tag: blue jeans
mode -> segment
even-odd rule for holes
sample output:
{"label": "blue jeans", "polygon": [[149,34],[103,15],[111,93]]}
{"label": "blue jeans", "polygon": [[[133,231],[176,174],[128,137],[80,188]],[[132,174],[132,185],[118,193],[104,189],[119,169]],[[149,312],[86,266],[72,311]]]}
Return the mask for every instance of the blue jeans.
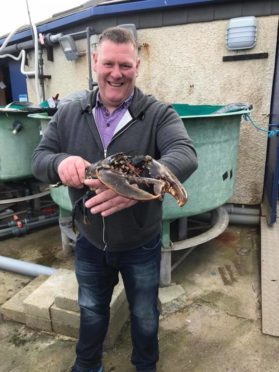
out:
{"label": "blue jeans", "polygon": [[131,327],[131,335],[133,348],[131,360],[137,371],[151,372],[156,371],[156,363],[159,357],[158,344],[158,334],[159,312],[157,306],[158,292],[160,276],[161,242],[159,235],[148,243],[138,248],[127,251],[111,252],[97,249],[83,237],[79,237],[76,244],[76,274],[79,286],[80,326],[80,334],[76,349],[77,355],[75,365],[78,371],[84,372],[91,368],[94,372],[102,364],[102,346],[108,329],[110,310],[110,303],[114,286],[118,283],[118,273],[120,272],[122,276],[130,311]]}

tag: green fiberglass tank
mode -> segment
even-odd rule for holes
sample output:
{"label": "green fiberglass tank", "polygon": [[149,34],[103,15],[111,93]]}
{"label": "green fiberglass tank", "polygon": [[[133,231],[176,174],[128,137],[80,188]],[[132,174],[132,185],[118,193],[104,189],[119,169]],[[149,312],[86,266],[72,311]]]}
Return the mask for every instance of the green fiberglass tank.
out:
{"label": "green fiberglass tank", "polygon": [[218,113],[215,112],[225,107],[223,106],[173,104],[174,108],[182,119],[190,137],[192,138],[197,153],[199,166],[195,173],[183,184],[188,194],[188,201],[182,208],[178,207],[174,199],[168,195],[164,196],[163,211],[164,219],[167,220],[196,215],[215,209],[227,202],[233,194],[237,163],[237,158],[239,141],[240,125],[242,115],[250,112],[248,108],[237,111]]}
{"label": "green fiberglass tank", "polygon": [[23,110],[8,108],[0,108],[0,181],[4,182],[28,178],[32,177],[31,164],[31,159],[33,151],[40,141],[40,125],[39,121],[28,118],[28,113]]}

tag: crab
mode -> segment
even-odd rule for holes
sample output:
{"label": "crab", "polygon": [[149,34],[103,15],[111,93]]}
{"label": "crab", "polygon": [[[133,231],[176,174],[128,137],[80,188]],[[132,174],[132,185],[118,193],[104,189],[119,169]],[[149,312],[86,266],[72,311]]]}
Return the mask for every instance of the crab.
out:
{"label": "crab", "polygon": [[[187,202],[187,194],[183,186],[177,178],[166,166],[155,160],[150,155],[138,155],[132,156],[122,153],[118,153],[107,157],[105,159],[92,164],[86,167],[85,172],[85,179],[98,179],[107,187],[113,190],[118,194],[128,198],[140,201],[148,201],[156,199],[162,200],[165,193],[168,193],[174,197],[178,205],[181,207]],[[75,209],[79,208],[84,218],[84,224],[87,220],[87,209],[84,205],[85,201],[94,195],[94,190],[89,190],[83,197],[76,202]]]}
{"label": "crab", "polygon": [[104,185],[113,190],[118,194],[136,200],[143,201],[157,199],[162,200],[165,193],[171,194],[176,200],[179,206],[183,206],[187,200],[187,195],[185,190],[180,182],[172,172],[164,165],[155,160],[150,155],[142,155],[130,156],[123,153],[117,153],[87,167],[85,171],[85,179],[98,178]]}

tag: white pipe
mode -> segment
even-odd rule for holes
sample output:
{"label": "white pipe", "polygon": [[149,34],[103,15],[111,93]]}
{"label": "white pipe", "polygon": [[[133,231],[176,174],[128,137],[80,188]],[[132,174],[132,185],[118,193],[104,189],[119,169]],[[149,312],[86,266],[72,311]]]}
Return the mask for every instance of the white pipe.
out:
{"label": "white pipe", "polygon": [[229,223],[232,224],[255,225],[259,225],[260,223],[260,216],[253,215],[249,215],[241,214],[243,215],[237,214],[229,214]]}
{"label": "white pipe", "polygon": [[231,224],[255,225],[256,225],[260,224],[260,209],[258,208],[253,208],[245,206],[240,207],[233,204],[226,204],[225,207],[229,214],[229,220]]}
{"label": "white pipe", "polygon": [[[231,213],[225,208],[227,210],[229,218],[229,224],[258,225],[260,222],[260,215],[247,214],[243,213],[244,214]],[[210,213],[205,213],[198,215],[192,217],[196,219],[196,220],[207,221],[211,220],[210,219]]]}
{"label": "white pipe", "polygon": [[14,259],[8,257],[0,256],[0,269],[10,271],[29,276],[47,275],[48,276],[52,275],[52,274],[57,270],[52,268],[37,264],[18,260]]}
{"label": "white pipe", "polygon": [[16,61],[17,61],[23,58],[23,50],[22,50],[17,57],[13,55],[9,54],[6,54],[0,55],[0,58],[10,58]]}
{"label": "white pipe", "polygon": [[16,32],[20,27],[17,28],[11,32],[10,33],[7,37],[4,42],[0,48],[0,53],[1,51],[1,50],[5,48],[9,41]]}
{"label": "white pipe", "polygon": [[225,204],[225,207],[230,214],[247,215],[254,215],[259,216],[260,214],[260,209],[258,208],[253,208],[246,206],[241,206],[243,207],[236,206],[233,204]]}
{"label": "white pipe", "polygon": [[29,8],[28,1],[29,0],[26,0],[26,5],[28,13],[28,15],[31,27],[32,27],[34,40],[34,60],[35,60],[34,64],[35,84],[35,88],[37,99],[37,100],[38,105],[41,101],[40,89],[39,78],[39,71],[38,52],[38,35],[37,30],[35,25],[32,21]]}
{"label": "white pipe", "polygon": [[[28,0],[26,0],[26,4],[29,18],[30,24],[32,28],[34,41],[34,70],[32,70],[26,71],[24,68],[26,60],[26,53],[24,49],[21,50],[17,57],[10,54],[8,54],[0,55],[0,58],[11,58],[17,61],[21,59],[21,73],[26,76],[28,77],[30,76],[34,76],[35,86],[35,91],[38,105],[41,101],[40,87],[39,80],[39,73],[38,50],[38,37],[37,30],[35,25],[32,21],[31,18],[28,4]],[[4,49],[12,37],[16,32],[19,28],[16,28],[15,30],[10,33],[0,48],[0,52]]]}

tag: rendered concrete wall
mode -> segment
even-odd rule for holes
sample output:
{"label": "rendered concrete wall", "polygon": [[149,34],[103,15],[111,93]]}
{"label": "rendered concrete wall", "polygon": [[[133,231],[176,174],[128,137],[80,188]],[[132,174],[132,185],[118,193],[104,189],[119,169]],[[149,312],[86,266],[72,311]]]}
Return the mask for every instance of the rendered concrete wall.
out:
{"label": "rendered concrete wall", "polygon": [[[252,115],[254,120],[262,127],[267,129],[270,106],[277,37],[278,16],[257,17],[258,30],[256,46],[252,50],[233,52],[227,50],[225,46],[225,34],[227,21],[220,21],[189,24],[169,27],[138,30],[141,64],[138,86],[146,92],[154,94],[158,99],[172,103],[207,104],[226,104],[236,102],[250,102],[254,107]],[[235,203],[246,204],[257,204],[261,202],[263,186],[266,152],[267,136],[254,128],[246,122],[242,122],[237,177],[234,196],[231,201]],[[61,49],[57,46],[54,50],[54,63],[45,60],[44,72],[52,76],[45,86],[47,98],[60,92],[60,98],[75,90],[88,89],[88,78],[87,57],[83,56],[75,62],[70,62],[66,60]],[[267,52],[269,58],[256,60],[228,62],[223,62],[223,56],[256,53]],[[78,50],[85,50],[85,40],[77,42]],[[33,94],[29,86],[30,97]]]}

